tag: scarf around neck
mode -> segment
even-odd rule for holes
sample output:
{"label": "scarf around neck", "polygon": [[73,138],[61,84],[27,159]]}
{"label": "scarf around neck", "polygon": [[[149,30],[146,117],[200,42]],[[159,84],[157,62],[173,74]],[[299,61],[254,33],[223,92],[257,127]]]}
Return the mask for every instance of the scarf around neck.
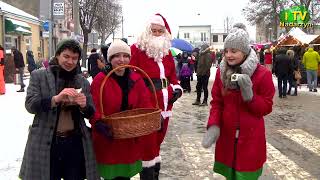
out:
{"label": "scarf around neck", "polygon": [[232,82],[231,79],[231,75],[235,73],[242,74],[246,74],[250,77],[251,77],[256,69],[259,62],[259,61],[255,52],[251,49],[250,53],[249,54],[243,62],[242,64],[234,66],[229,66],[226,61],[225,58],[221,61],[220,66],[220,77],[223,84],[224,88],[229,89],[237,89],[238,87],[236,82]]}

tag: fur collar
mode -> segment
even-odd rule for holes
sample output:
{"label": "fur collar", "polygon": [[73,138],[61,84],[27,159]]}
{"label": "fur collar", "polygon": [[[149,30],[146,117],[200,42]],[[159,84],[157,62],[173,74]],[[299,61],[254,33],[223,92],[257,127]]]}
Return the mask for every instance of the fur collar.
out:
{"label": "fur collar", "polygon": [[227,63],[225,59],[222,60],[220,64],[220,76],[223,84],[225,88],[230,89],[237,89],[237,85],[235,82],[231,82],[231,75],[235,73],[247,74],[248,75],[251,77],[256,69],[259,62],[259,61],[256,54],[254,50],[251,49],[250,53],[248,56],[240,66],[230,67],[232,66],[227,65]]}

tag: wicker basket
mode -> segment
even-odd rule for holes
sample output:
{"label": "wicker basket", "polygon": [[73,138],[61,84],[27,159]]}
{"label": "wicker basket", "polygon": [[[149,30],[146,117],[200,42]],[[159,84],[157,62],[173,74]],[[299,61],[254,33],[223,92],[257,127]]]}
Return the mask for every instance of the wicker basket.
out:
{"label": "wicker basket", "polygon": [[[125,65],[116,68],[109,72],[105,78],[104,78],[100,87],[100,98],[99,96],[100,104],[100,109],[102,116],[102,120],[106,123],[112,127],[113,134],[113,138],[118,139],[123,139],[137,137],[150,134],[155,131],[159,130],[161,125],[161,110],[159,107],[155,89],[154,85],[151,80],[149,76],[141,69],[137,67],[130,65]],[[103,98],[103,92],[104,86],[107,80],[111,74],[121,68],[132,68],[137,70],[141,72],[145,76],[146,76],[152,87],[153,91],[154,98],[156,102],[156,108],[141,108],[124,111],[116,113],[106,116],[104,114],[102,96]]]}

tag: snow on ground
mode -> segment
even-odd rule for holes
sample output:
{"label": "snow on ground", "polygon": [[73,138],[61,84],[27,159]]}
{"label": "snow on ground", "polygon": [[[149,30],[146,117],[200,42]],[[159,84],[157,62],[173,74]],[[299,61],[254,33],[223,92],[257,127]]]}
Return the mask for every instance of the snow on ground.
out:
{"label": "snow on ground", "polygon": [[[7,180],[14,180],[18,179],[18,175],[27,138],[29,125],[31,124],[33,119],[33,115],[27,112],[24,106],[24,104],[26,93],[21,93],[15,92],[20,89],[20,86],[12,84],[6,84],[6,94],[0,96],[0,105],[2,126],[0,126],[0,140],[1,144],[0,153],[0,179]],[[28,84],[28,80],[25,80],[25,83]]]}
{"label": "snow on ground", "polygon": [[[6,94],[1,96],[0,97],[0,106],[1,118],[2,126],[0,126],[0,140],[1,144],[0,153],[0,180],[17,180],[20,167],[22,160],[23,155],[28,133],[28,128],[31,124],[33,119],[33,115],[27,112],[24,106],[26,92],[22,93],[15,92],[21,87],[13,84],[6,84]],[[300,94],[313,95],[320,96],[319,91],[318,93],[308,92],[306,85],[301,85],[298,90]],[[216,72],[216,68],[212,66],[210,81],[213,81]],[[277,82],[276,78],[273,77],[274,83],[276,87]],[[190,101],[194,100],[194,94],[192,96]],[[24,81],[28,86],[28,79]],[[194,73],[194,78],[196,81],[196,76]],[[87,79],[92,82],[91,78]],[[211,90],[211,86],[209,86],[209,90]],[[175,105],[178,106],[179,102]]]}

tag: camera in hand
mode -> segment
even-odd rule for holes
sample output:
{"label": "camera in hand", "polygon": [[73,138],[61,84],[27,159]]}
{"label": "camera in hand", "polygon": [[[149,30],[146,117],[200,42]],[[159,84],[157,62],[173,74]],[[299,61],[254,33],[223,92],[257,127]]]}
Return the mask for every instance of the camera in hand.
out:
{"label": "camera in hand", "polygon": [[235,82],[238,81],[240,74],[235,74],[237,73],[231,75],[231,82]]}

